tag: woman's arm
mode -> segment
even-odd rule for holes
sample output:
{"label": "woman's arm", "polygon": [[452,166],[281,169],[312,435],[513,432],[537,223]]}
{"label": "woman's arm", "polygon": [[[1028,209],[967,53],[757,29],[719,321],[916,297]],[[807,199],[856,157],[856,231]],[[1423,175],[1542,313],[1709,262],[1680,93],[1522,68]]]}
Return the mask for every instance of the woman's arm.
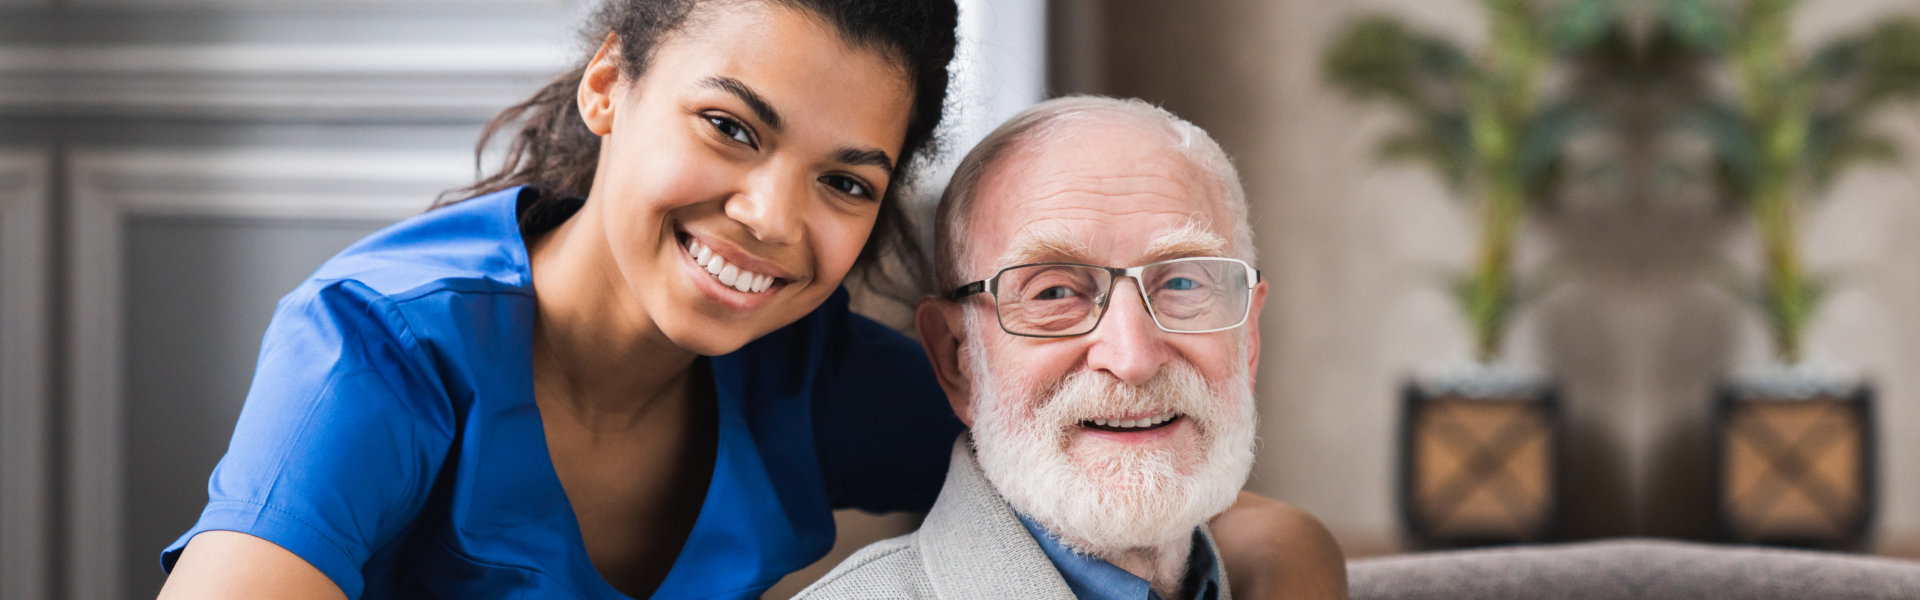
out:
{"label": "woman's arm", "polygon": [[276,598],[292,600],[345,600],[345,593],[318,569],[288,550],[258,537],[231,531],[207,531],[193,537],[178,560],[159,595],[160,600],[187,599],[202,600]]}
{"label": "woman's arm", "polygon": [[1234,505],[1211,521],[1210,526],[1230,580],[1229,585],[1234,597],[1258,600],[1297,599],[1343,599],[1347,597],[1345,559],[1335,539],[1315,517],[1293,506],[1243,490]]}
{"label": "woman's arm", "polygon": [[314,288],[303,286],[281,303],[263,341],[253,385],[237,419],[230,445],[208,480],[208,503],[193,526],[161,554],[163,569],[193,569],[168,581],[169,594],[195,598],[203,593],[230,593],[238,597],[279,597],[275,594],[249,594],[243,584],[281,585],[294,572],[310,574],[337,598],[364,594],[363,570],[372,553],[405,532],[423,508],[455,436],[455,410],[444,389],[422,365],[428,362],[410,338],[402,339],[381,296],[349,282]]}

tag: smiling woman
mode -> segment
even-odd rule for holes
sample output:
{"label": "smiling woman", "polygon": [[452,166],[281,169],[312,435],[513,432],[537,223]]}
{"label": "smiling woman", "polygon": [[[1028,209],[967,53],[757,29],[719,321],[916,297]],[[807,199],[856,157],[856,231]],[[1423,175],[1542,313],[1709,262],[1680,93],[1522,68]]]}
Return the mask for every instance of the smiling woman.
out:
{"label": "smiling woman", "polygon": [[340,253],[282,301],[263,343],[253,386],[227,453],[214,472],[202,518],[162,555],[171,573],[162,597],[756,597],[780,577],[813,561],[832,544],[831,508],[925,509],[940,484],[949,442],[959,432],[918,349],[905,338],[850,312],[840,284],[854,268],[903,243],[899,191],[941,115],[957,17],[951,0],[613,0],[594,20],[591,58],[494,122],[493,132],[517,127],[505,167],[437,209],[386,229]]}

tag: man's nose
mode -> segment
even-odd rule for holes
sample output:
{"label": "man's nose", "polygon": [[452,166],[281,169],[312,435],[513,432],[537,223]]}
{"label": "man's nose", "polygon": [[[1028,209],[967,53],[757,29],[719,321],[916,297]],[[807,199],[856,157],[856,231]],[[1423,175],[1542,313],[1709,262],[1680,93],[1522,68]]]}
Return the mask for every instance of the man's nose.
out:
{"label": "man's nose", "polygon": [[1129,385],[1141,385],[1152,379],[1171,358],[1171,350],[1165,342],[1165,334],[1154,322],[1138,290],[1138,282],[1128,278],[1116,282],[1105,311],[1097,327],[1089,335],[1088,368],[1106,372]]}
{"label": "man's nose", "polygon": [[757,240],[770,244],[784,244],[796,241],[800,236],[803,226],[802,214],[806,195],[805,177],[775,169],[765,169],[750,176],[748,185],[727,201],[725,208],[726,215],[747,227]]}

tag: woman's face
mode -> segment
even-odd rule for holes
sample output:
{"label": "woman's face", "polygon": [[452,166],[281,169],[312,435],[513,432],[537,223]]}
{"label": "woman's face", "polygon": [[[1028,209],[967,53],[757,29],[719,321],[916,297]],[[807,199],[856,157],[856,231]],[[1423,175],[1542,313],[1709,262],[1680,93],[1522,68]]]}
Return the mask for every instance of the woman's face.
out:
{"label": "woman's face", "polygon": [[598,211],[619,277],[644,314],[678,347],[704,355],[724,354],[796,320],[818,307],[848,273],[871,231],[900,153],[913,97],[903,69],[882,53],[848,45],[832,26],[801,12],[751,1],[698,11],[681,31],[664,38],[638,81],[623,81],[603,54],[588,68],[581,90],[582,115],[604,143],[588,209]]}

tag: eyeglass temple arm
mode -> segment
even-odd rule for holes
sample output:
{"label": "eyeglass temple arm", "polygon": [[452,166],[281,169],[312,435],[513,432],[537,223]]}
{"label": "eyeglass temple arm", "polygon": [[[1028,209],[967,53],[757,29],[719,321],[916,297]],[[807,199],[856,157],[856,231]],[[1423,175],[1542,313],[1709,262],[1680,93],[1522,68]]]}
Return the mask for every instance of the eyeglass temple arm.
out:
{"label": "eyeglass temple arm", "polygon": [[956,300],[986,291],[986,287],[987,281],[982,280],[966,284],[956,289],[949,294],[948,298],[952,300]]}

